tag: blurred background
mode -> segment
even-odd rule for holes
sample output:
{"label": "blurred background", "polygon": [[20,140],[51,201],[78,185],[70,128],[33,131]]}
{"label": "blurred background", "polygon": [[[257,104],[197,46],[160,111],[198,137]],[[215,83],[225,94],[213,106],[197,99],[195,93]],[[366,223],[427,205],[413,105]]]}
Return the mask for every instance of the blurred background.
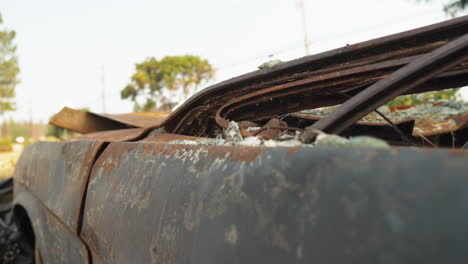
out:
{"label": "blurred background", "polygon": [[[298,0],[233,0],[227,1],[205,0],[192,1],[132,0],[69,1],[51,0],[17,0],[1,2],[0,10],[0,178],[10,176],[22,147],[38,140],[60,140],[69,136],[66,131],[47,125],[50,118],[65,106],[94,112],[121,113],[136,111],[171,111],[196,92],[210,85],[257,69],[260,64],[272,60],[285,61],[370,39],[419,27],[467,14],[467,0],[364,0],[342,1]],[[400,98],[391,104],[413,104],[438,99],[463,101],[468,99],[468,89],[462,88],[425,96]]]}

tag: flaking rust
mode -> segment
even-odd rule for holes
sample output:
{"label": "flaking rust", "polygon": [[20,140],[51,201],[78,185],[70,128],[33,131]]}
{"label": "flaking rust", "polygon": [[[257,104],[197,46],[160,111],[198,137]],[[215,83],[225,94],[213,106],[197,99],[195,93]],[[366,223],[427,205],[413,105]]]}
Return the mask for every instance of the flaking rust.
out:
{"label": "flaking rust", "polygon": [[[193,263],[295,263],[314,261],[328,261],[339,264],[344,260],[354,263],[373,263],[389,254],[405,263],[414,258],[422,261],[424,256],[419,254],[435,248],[425,242],[429,239],[438,245],[435,255],[451,259],[436,238],[446,231],[439,229],[427,230],[419,225],[425,221],[431,221],[431,225],[442,225],[448,219],[455,219],[455,225],[445,226],[453,230],[465,230],[462,203],[453,203],[455,198],[464,193],[466,154],[455,156],[443,150],[397,149],[354,149],[351,154],[348,149],[302,148],[294,149],[294,154],[288,153],[289,148],[255,147],[263,149],[254,157],[246,159],[244,155],[253,149],[239,146],[199,145],[177,145],[142,142],[116,156],[105,155],[97,163],[90,180],[95,183],[89,186],[82,237],[95,255],[102,256],[102,262],[121,262],[132,261],[143,262],[162,261],[175,264],[187,258]],[[108,158],[121,165],[109,172],[102,169]],[[111,153],[129,143],[115,143],[105,150]],[[124,188],[113,192],[109,180]],[[141,152],[149,146],[155,150],[142,157]],[[434,218],[434,206],[445,213]],[[144,228],[125,228],[129,226],[151,226],[151,232]],[[408,250],[399,249],[400,244],[407,244]],[[138,177],[129,177],[128,171],[134,172]],[[433,168],[439,168],[445,172],[444,176]],[[141,247],[132,246],[136,238]],[[100,235],[93,235],[98,229]],[[459,235],[457,239],[466,239]]]}

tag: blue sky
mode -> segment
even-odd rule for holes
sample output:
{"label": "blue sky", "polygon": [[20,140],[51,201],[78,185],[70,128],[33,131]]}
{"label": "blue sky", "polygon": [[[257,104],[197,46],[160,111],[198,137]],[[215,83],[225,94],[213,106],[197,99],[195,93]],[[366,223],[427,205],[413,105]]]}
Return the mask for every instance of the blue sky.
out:
{"label": "blue sky", "polygon": [[[254,70],[258,64],[271,59],[288,60],[304,56],[302,21],[297,0],[233,0],[229,1],[209,0],[186,1],[178,0],[167,1],[157,0],[86,0],[76,1],[54,0],[1,0],[0,10],[6,26],[17,31],[18,53],[21,71],[21,82],[17,87],[17,111],[6,116],[20,120],[45,121],[64,106],[78,107],[90,107],[92,111],[101,112],[102,67],[104,67],[107,112],[116,113],[132,111],[132,103],[120,100],[119,92],[126,84],[134,69],[134,64],[152,56],[159,58],[168,55],[194,54],[208,59],[217,70],[215,83]],[[443,0],[435,0],[429,4],[423,4],[413,0],[375,0],[331,1],[305,0],[309,37],[311,41],[311,54],[345,45],[449,19],[442,11]]]}

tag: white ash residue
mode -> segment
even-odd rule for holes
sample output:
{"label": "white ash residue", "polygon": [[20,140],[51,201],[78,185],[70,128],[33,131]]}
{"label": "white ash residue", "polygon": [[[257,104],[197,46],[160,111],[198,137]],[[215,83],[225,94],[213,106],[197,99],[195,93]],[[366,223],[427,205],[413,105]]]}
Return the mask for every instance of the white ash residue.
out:
{"label": "white ash residue", "polygon": [[319,132],[314,143],[315,146],[322,147],[330,147],[353,148],[390,148],[390,145],[385,141],[381,139],[367,136],[361,136],[355,137],[348,139],[335,135],[326,134],[322,132]]}
{"label": "white ash residue", "polygon": [[203,145],[208,146],[212,145],[235,146],[233,145],[256,147],[260,146],[271,147],[295,147],[299,146],[306,147],[311,147],[315,146],[324,147],[359,147],[382,148],[389,148],[390,146],[383,140],[376,138],[365,136],[356,137],[349,139],[335,135],[327,134],[320,131],[314,130],[317,135],[314,143],[310,144],[304,144],[301,140],[302,132],[289,133],[283,130],[275,140],[270,139],[266,140],[260,137],[255,136],[243,138],[237,123],[233,121],[231,121],[228,128],[224,130],[225,139],[218,137],[214,139],[210,138],[206,138],[194,140],[174,140],[169,142],[170,144],[193,145]]}
{"label": "white ash residue", "polygon": [[262,140],[258,137],[248,137],[246,138],[240,142],[238,144],[242,146],[258,146],[262,145]]}
{"label": "white ash residue", "polygon": [[[295,134],[281,133],[276,140],[266,140],[259,137],[250,137],[239,139],[239,137],[233,137],[240,140],[235,141],[231,140],[218,138],[214,139],[206,138],[208,139],[186,140],[174,140],[169,142],[169,144],[195,145],[204,145],[208,146],[211,145],[234,146],[234,145],[255,147],[259,146],[272,147],[283,147],[306,146],[310,147],[313,145],[307,144],[303,144],[299,139],[300,133],[296,132]],[[231,135],[236,135],[232,131],[236,126],[232,125]]]}
{"label": "white ash residue", "polygon": [[316,138],[315,142],[314,143],[315,146],[336,147],[342,147],[349,143],[349,140],[345,138],[341,137],[337,135],[331,135],[323,133],[319,133]]}
{"label": "white ash residue", "polygon": [[291,147],[300,146],[313,147],[309,144],[305,144],[299,140],[300,136],[300,132],[297,131],[293,134],[285,132],[281,132],[278,137],[274,140],[270,139],[268,140],[258,137],[248,137],[238,143],[239,145],[246,146],[254,146],[277,147]]}
{"label": "white ash residue", "polygon": [[248,137],[235,143],[231,141],[227,141],[223,139],[208,139],[186,140],[174,140],[169,142],[169,144],[194,145],[200,145],[211,146],[215,145],[226,146],[234,146],[234,145],[255,147],[259,146],[272,147],[286,147],[303,146],[307,146],[309,147],[313,145],[308,144],[304,144],[300,141],[296,139],[280,140],[265,140],[258,137]]}
{"label": "white ash residue", "polygon": [[312,147],[312,145],[308,144],[303,144],[301,141],[297,140],[289,140],[281,141],[271,140],[267,140],[262,143],[267,147],[292,147],[299,146]]}
{"label": "white ash residue", "polygon": [[224,133],[226,140],[229,140],[235,143],[237,143],[243,140],[243,136],[242,135],[238,124],[234,121],[230,121],[229,124],[228,128],[224,130]]}
{"label": "white ash residue", "polygon": [[215,145],[226,146],[233,146],[235,145],[251,147],[257,147],[261,146],[268,147],[295,147],[299,146],[306,147],[327,147],[350,148],[390,148],[390,145],[383,140],[376,138],[364,136],[355,137],[348,139],[335,135],[331,135],[322,133],[317,136],[316,141],[312,144],[304,144],[296,137],[284,140],[267,140],[257,137],[248,137],[241,140],[236,143],[222,139],[209,139],[187,140],[174,140],[169,142],[169,144],[194,145],[198,145],[211,146]]}
{"label": "white ash residue", "polygon": [[373,137],[365,136],[357,136],[359,137],[354,137],[350,139],[347,146],[350,147],[356,147],[375,148],[390,148],[390,145],[385,141],[381,139]]}
{"label": "white ash residue", "polygon": [[210,139],[206,138],[208,139],[187,140],[174,140],[169,142],[169,144],[173,144],[190,145],[224,145],[228,146],[231,145],[231,146],[235,144],[232,142],[228,142],[223,139]]}
{"label": "white ash residue", "polygon": [[238,143],[238,145],[245,146],[255,146],[276,147],[289,147],[302,146],[306,146],[310,147],[311,145],[307,144],[304,144],[300,141],[296,139],[282,140],[265,140],[258,137],[248,137]]}

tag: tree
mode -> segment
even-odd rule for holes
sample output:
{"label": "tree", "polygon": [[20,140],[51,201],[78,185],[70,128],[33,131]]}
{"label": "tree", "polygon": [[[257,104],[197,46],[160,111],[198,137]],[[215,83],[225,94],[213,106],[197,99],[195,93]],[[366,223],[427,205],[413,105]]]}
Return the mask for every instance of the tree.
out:
{"label": "tree", "polygon": [[445,12],[453,17],[459,12],[465,9],[468,5],[468,0],[453,0],[444,6],[444,10]]}
{"label": "tree", "polygon": [[136,72],[131,76],[131,81],[121,92],[121,98],[133,101],[135,105],[135,111],[147,111],[155,109],[162,110],[170,110],[177,104],[179,99],[186,99],[190,93],[194,91],[201,83],[211,80],[214,76],[214,69],[208,61],[197,56],[187,55],[183,56],[167,56],[159,60],[153,57],[147,59],[141,63],[136,63],[135,68]]}
{"label": "tree", "polygon": [[[15,105],[13,99],[15,96],[15,88],[19,81],[17,77],[19,70],[18,62],[16,54],[16,46],[14,43],[14,39],[16,34],[15,31],[5,29],[1,29],[0,32],[0,115],[7,111],[11,111],[15,109]],[[0,26],[3,21],[0,14]]]}
{"label": "tree", "polygon": [[[468,0],[449,0],[447,4],[444,5],[444,12],[448,14],[453,17],[457,15],[460,12],[466,9],[468,5]],[[418,1],[429,2],[434,0],[416,0]]]}

